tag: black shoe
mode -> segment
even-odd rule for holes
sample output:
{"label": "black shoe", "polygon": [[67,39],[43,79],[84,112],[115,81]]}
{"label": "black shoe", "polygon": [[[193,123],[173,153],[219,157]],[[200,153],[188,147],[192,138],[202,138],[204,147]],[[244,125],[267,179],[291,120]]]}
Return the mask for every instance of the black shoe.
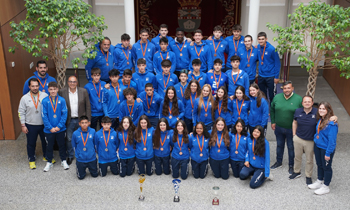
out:
{"label": "black shoe", "polygon": [[306,184],[308,185],[312,184],[312,180],[311,177],[306,177]]}
{"label": "black shoe", "polygon": [[289,175],[289,179],[295,179],[301,177],[301,173],[294,173],[294,171],[290,177]]}
{"label": "black shoe", "polygon": [[282,163],[276,162],[275,164],[271,166],[271,169],[276,169],[282,166]]}
{"label": "black shoe", "polygon": [[70,165],[71,165],[74,158],[67,158],[67,164]]}
{"label": "black shoe", "polygon": [[289,170],[288,171],[290,175],[292,175],[294,171],[293,166],[289,166]]}

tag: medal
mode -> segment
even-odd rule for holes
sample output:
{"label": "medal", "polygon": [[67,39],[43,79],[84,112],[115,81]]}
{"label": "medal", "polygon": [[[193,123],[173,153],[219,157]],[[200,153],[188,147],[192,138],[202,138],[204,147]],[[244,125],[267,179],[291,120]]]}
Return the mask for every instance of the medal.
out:
{"label": "medal", "polygon": [[146,60],[145,58],[146,50],[147,52],[148,41],[146,41],[145,49],[144,51],[141,41],[140,43],[143,56],[143,59]]}
{"label": "medal", "polygon": [[207,117],[208,116],[206,112],[205,117]]}
{"label": "medal", "polygon": [[263,62],[261,62],[261,65],[263,65]]}
{"label": "medal", "polygon": [[181,48],[181,50],[177,43],[176,44],[176,45],[178,48],[180,52],[180,56],[184,55],[182,53],[183,48],[185,44],[185,42],[183,42],[183,44]]}
{"label": "medal", "polygon": [[220,151],[220,149],[218,149],[218,154]]}
{"label": "medal", "polygon": [[82,141],[84,146],[83,151],[84,151],[88,150],[86,148],[87,139],[88,141],[89,132],[87,133],[86,138],[84,141],[83,134],[84,133],[80,132],[81,134]]}
{"label": "medal", "polygon": [[254,151],[254,143],[255,139],[253,139],[252,146],[253,156],[254,154],[253,159],[255,160],[256,159]]}
{"label": "medal", "polygon": [[101,102],[100,98],[98,101],[99,102]]}
{"label": "medal", "polygon": [[40,77],[36,77],[40,84],[40,85],[42,88],[43,89],[42,92],[45,92],[45,87],[47,79],[46,77],[45,81],[43,85],[41,81],[39,78]]}
{"label": "medal", "polygon": [[159,149],[162,151],[165,149],[161,148]]}
{"label": "medal", "polygon": [[204,145],[204,135],[202,135],[202,146],[201,146],[198,135],[196,136],[199,148],[201,153],[200,152],[200,157],[204,156],[203,155],[202,152]]}
{"label": "medal", "polygon": [[150,113],[150,109],[152,104],[153,97],[153,93],[151,97],[150,103],[148,103],[148,96],[146,93],[146,101],[148,109],[147,113]]}
{"label": "medal", "polygon": [[116,96],[118,100],[117,103],[120,104],[119,96],[120,94],[119,83],[116,87],[112,86],[114,89]]}
{"label": "medal", "polygon": [[252,53],[253,49],[252,47],[251,50],[249,57],[248,56],[248,49],[247,52],[247,63],[248,61],[247,67],[250,67],[250,64],[249,64]]}
{"label": "medal", "polygon": [[244,98],[242,101],[240,108],[238,106],[238,101],[236,98],[236,107],[238,114],[238,119],[240,119],[241,111],[242,113],[242,109],[244,102]]}
{"label": "medal", "polygon": [[129,149],[125,148],[124,147],[124,151],[127,151]]}
{"label": "medal", "polygon": [[166,90],[164,90],[164,93],[166,93]]}
{"label": "medal", "polygon": [[207,103],[206,107],[203,100],[202,102],[204,109],[205,113],[205,117],[209,116],[208,115],[207,113],[209,106],[209,100],[208,98]]}
{"label": "medal", "polygon": [[144,146],[143,150],[146,151],[147,150],[146,146],[147,140],[147,135],[148,131],[146,128],[146,134],[144,138],[143,134],[141,129],[141,138],[144,145]]}
{"label": "medal", "polygon": [[167,133],[166,132],[164,139],[164,140],[163,142],[160,136],[160,140],[161,146],[160,150],[163,151],[164,150],[163,147],[165,143],[167,137]]}
{"label": "medal", "polygon": [[221,142],[222,144],[223,135],[221,135],[220,142],[217,135],[217,141],[216,141],[218,148],[218,154],[220,152]]}
{"label": "medal", "polygon": [[184,153],[180,152],[179,151],[179,155],[182,155]]}
{"label": "medal", "polygon": [[124,135],[124,131],[122,131],[123,142],[125,146],[124,151],[125,151],[129,150],[127,148],[128,134],[127,132],[127,136],[125,141]]}
{"label": "medal", "polygon": [[204,156],[202,155],[204,154],[200,153],[200,157]]}
{"label": "medal", "polygon": [[105,148],[105,151],[108,152],[108,148]]}
{"label": "medal", "polygon": [[169,116],[169,119],[172,119],[172,116]]}
{"label": "medal", "polygon": [[247,67],[250,67],[250,64],[247,64]]}
{"label": "medal", "polygon": [[86,148],[84,146],[83,151],[86,151]]}
{"label": "medal", "polygon": [[146,147],[142,150],[146,151],[148,149]]}
{"label": "medal", "polygon": [[217,55],[215,52],[214,56],[216,57]]}
{"label": "medal", "polygon": [[[163,62],[164,59],[161,52],[159,53],[162,59]],[[166,59],[168,59],[169,52],[167,52]]]}
{"label": "medal", "polygon": [[319,135],[317,135],[316,138],[319,139]]}
{"label": "medal", "polygon": [[[263,65],[263,61],[266,47],[267,44],[265,42],[264,50],[261,56],[261,65]],[[259,51],[261,55],[261,47],[259,47]]]}
{"label": "medal", "polygon": [[238,154],[238,151],[235,151],[235,154]]}
{"label": "medal", "polygon": [[117,103],[120,104],[120,100],[119,99]]}
{"label": "medal", "polygon": [[101,88],[101,82],[99,82],[99,91],[97,91],[95,83],[93,81],[94,88],[99,99],[98,102],[101,102],[100,98]]}
{"label": "medal", "polygon": [[104,53],[101,48],[102,55],[103,54],[106,61],[106,66],[109,66],[108,62],[108,58],[109,54],[107,51],[106,55],[107,53],[107,58],[106,58]]}
{"label": "medal", "polygon": [[129,62],[127,62],[127,65],[129,65]]}
{"label": "medal", "polygon": [[177,143],[179,147],[180,150],[179,155],[182,155],[183,154],[181,150],[182,150],[183,142],[183,137],[181,140],[181,144],[180,146],[178,134],[177,136]]}
{"label": "medal", "polygon": [[215,44],[214,40],[212,40],[215,53],[214,51],[214,57],[218,56],[217,55],[216,53],[218,48],[220,45],[221,41],[219,42],[217,46],[215,46]]}
{"label": "medal", "polygon": [[200,55],[202,51],[202,49],[204,45],[203,44],[200,50],[198,54],[198,52],[196,46],[194,46],[194,48],[196,52],[198,59],[200,59]]}
{"label": "medal", "polygon": [[54,113],[53,117],[56,118],[57,118],[57,115],[55,114],[57,107],[58,97],[57,96],[55,97],[56,99],[55,107],[53,106],[52,99],[53,98],[49,97],[52,108]]}
{"label": "medal", "polygon": [[184,54],[180,53],[180,57],[181,56]]}
{"label": "medal", "polygon": [[31,97],[36,110],[35,113],[37,114],[40,112],[37,110],[39,103],[39,98],[40,96],[38,91],[38,94],[37,100],[35,103],[34,96],[33,98],[31,91],[30,93]]}
{"label": "medal", "polygon": [[34,112],[37,114],[40,112],[37,110]]}
{"label": "medal", "polygon": [[254,155],[253,159],[255,160],[256,158]]}
{"label": "medal", "polygon": [[55,118],[57,118],[57,115],[55,114],[52,116]]}
{"label": "medal", "polygon": [[163,76],[164,92],[165,93],[166,92],[166,88],[169,82],[170,78],[170,73],[169,75],[166,83],[165,84],[164,74],[164,72],[162,76]]}
{"label": "medal", "polygon": [[111,130],[109,130],[107,139],[106,141],[105,135],[105,131],[101,131],[103,132],[103,136],[106,148],[105,149],[106,152],[108,152],[108,147],[107,149],[108,146],[110,135]]}
{"label": "medal", "polygon": [[128,104],[127,107],[129,112],[129,115],[132,119],[133,109],[135,104],[135,100],[132,106],[130,111],[129,106]]}
{"label": "medal", "polygon": [[109,66],[108,62],[107,64],[106,62],[106,66]]}
{"label": "medal", "polygon": [[148,110],[147,113],[150,113],[150,110]]}

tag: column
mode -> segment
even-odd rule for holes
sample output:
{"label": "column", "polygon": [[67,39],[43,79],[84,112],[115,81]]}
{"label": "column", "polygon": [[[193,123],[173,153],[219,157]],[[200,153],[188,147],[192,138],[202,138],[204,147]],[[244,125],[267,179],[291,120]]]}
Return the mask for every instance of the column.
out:
{"label": "column", "polygon": [[125,23],[126,33],[130,35],[131,39],[130,44],[134,44],[136,42],[135,37],[135,22],[134,5],[134,0],[124,0],[124,7],[125,19]]}
{"label": "column", "polygon": [[253,38],[253,45],[255,45],[257,44],[258,24],[259,16],[260,0],[250,0],[249,9],[249,15],[248,30],[248,34],[252,36]]}

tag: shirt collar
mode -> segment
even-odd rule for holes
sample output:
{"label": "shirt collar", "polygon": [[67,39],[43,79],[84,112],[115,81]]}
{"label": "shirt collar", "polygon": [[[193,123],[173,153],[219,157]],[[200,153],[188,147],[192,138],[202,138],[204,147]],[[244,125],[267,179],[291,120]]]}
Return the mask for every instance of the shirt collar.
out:
{"label": "shirt collar", "polygon": [[74,93],[70,91],[70,87],[69,89],[68,87],[69,93],[74,94],[78,93],[77,92],[77,87],[76,90]]}
{"label": "shirt collar", "polygon": [[294,92],[292,92],[290,96],[287,98],[286,97],[283,93],[283,95],[286,100],[288,100],[293,96]]}

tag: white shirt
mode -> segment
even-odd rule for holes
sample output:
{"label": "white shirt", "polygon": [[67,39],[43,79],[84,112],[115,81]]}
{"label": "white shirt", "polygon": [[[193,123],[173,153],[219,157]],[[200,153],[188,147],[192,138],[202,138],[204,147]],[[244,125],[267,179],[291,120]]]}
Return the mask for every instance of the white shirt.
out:
{"label": "white shirt", "polygon": [[74,118],[78,117],[78,92],[76,87],[76,91],[73,93],[72,93],[69,88],[69,97],[71,112],[71,117]]}

